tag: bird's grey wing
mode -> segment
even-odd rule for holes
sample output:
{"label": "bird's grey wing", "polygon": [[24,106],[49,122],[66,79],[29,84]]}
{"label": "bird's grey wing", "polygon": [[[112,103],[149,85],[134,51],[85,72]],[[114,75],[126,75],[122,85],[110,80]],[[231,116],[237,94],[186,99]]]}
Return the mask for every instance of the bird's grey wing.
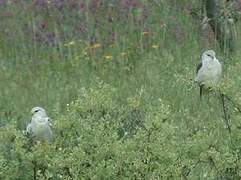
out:
{"label": "bird's grey wing", "polygon": [[194,81],[198,83],[200,85],[202,82],[203,76],[201,72],[200,72],[203,65],[201,61],[196,67],[196,76]]}
{"label": "bird's grey wing", "polygon": [[197,66],[196,69],[196,75],[201,68],[203,64],[202,63],[201,61]]}
{"label": "bird's grey wing", "polygon": [[196,70],[196,74],[197,74],[199,70],[200,70],[202,66],[202,62],[201,62],[197,65]]}
{"label": "bird's grey wing", "polygon": [[27,126],[26,131],[26,133],[27,135],[32,134],[32,127],[30,122]]}

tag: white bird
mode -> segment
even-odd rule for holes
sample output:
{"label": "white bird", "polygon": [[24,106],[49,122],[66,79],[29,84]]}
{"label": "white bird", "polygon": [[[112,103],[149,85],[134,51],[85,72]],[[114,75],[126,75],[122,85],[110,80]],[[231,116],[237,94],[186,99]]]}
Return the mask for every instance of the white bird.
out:
{"label": "white bird", "polygon": [[213,50],[207,50],[202,53],[201,54],[201,61],[197,66],[196,73],[195,82],[197,82],[200,87],[200,96],[202,96],[203,91],[203,87],[205,89],[209,89],[209,90],[214,88],[217,87],[220,81],[222,73],[222,66],[218,59],[216,58],[215,53]]}
{"label": "white bird", "polygon": [[32,117],[31,122],[27,125],[26,132],[28,134],[36,140],[43,140],[49,142],[50,142],[51,138],[52,138],[52,134],[51,125],[49,121],[49,117],[47,115],[45,111],[42,107],[33,107],[31,111]]}

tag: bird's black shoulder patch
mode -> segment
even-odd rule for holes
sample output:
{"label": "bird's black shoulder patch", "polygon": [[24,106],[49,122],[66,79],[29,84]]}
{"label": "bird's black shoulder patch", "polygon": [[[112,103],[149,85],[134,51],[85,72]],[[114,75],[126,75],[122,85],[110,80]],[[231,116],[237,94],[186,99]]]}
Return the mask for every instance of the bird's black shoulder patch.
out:
{"label": "bird's black shoulder patch", "polygon": [[202,65],[202,62],[201,62],[197,65],[196,69],[196,73],[199,73],[197,72],[201,69]]}

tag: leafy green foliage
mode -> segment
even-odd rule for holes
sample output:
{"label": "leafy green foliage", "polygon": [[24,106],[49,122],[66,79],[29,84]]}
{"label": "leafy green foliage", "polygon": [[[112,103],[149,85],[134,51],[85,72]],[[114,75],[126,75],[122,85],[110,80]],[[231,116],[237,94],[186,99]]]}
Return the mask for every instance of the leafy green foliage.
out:
{"label": "leafy green foliage", "polygon": [[[128,98],[125,106],[121,105],[116,99],[110,96],[116,91],[110,86],[100,82],[96,88],[84,88],[79,91],[79,97],[67,106],[67,110],[65,114],[60,114],[55,117],[58,120],[54,122],[54,130],[55,137],[52,143],[48,144],[40,142],[31,146],[26,138],[11,125],[5,127],[1,133],[1,142],[5,141],[6,144],[2,144],[1,148],[2,156],[2,163],[8,162],[4,170],[6,174],[16,176],[20,170],[25,169],[28,173],[22,174],[22,178],[28,178],[33,177],[34,170],[37,177],[57,178],[62,176],[70,177],[75,179],[78,177],[99,179],[104,178],[110,179],[115,178],[127,178],[131,176],[137,178],[165,176],[169,176],[168,173],[164,176],[163,172],[168,171],[170,165],[175,159],[177,155],[173,152],[169,152],[169,148],[175,149],[175,144],[173,140],[174,129],[168,122],[170,111],[168,107],[159,98],[157,109],[142,109],[143,98],[141,94],[136,97]],[[117,130],[121,127],[136,129],[135,133],[129,131],[130,135],[126,136],[120,136]],[[132,112],[141,112],[145,110],[145,117],[141,118],[143,124],[138,123],[139,116]],[[122,126],[125,122],[134,120],[135,124]],[[3,154],[10,151],[12,154]],[[6,135],[9,139],[5,139]],[[154,171],[153,174],[148,174]],[[128,129],[123,130],[128,131]]]}
{"label": "leafy green foliage", "polygon": [[[211,34],[200,29],[201,21],[194,21],[189,14],[194,8],[201,17],[200,2],[187,0],[183,1],[158,1],[154,0],[126,1],[87,1],[65,1],[60,6],[54,1],[21,1],[4,1],[0,6],[1,27],[0,34],[0,150],[0,179],[131,179],[241,179],[241,152],[240,113],[237,108],[240,103],[240,51],[227,57],[223,55]],[[200,101],[198,94],[198,88],[193,82],[195,65],[198,64],[200,49],[204,47],[214,49],[219,59],[223,59],[224,74],[220,90],[236,103],[227,101],[229,122],[233,133],[229,134],[224,122],[222,108],[218,94],[213,91]],[[29,111],[35,105],[44,106],[53,124],[53,141],[49,144],[45,142],[32,143],[22,132],[30,118]],[[236,23],[237,46],[240,45],[240,24]]]}
{"label": "leafy green foliage", "polygon": [[[123,179],[127,178],[144,179],[160,178],[163,179],[198,178],[200,174],[204,178],[208,177],[212,178],[217,177],[236,178],[240,177],[239,154],[237,147],[225,147],[215,142],[217,140],[215,135],[204,133],[199,131],[180,141],[178,127],[173,122],[173,116],[169,104],[161,99],[157,99],[151,102],[147,101],[146,93],[143,88],[136,96],[127,98],[124,104],[119,102],[114,96],[116,89],[107,84],[99,81],[96,86],[80,89],[78,93],[78,98],[67,105],[65,114],[56,113],[53,123],[54,138],[52,143],[38,142],[32,145],[27,138],[18,130],[16,130],[16,125],[11,123],[1,128],[0,134],[1,148],[1,178],[7,177],[11,179],[15,177],[20,177],[24,179],[29,179],[35,177],[43,179],[77,179],[81,177],[84,179]],[[120,127],[125,133],[119,133]],[[150,104],[155,102],[155,106]]]}

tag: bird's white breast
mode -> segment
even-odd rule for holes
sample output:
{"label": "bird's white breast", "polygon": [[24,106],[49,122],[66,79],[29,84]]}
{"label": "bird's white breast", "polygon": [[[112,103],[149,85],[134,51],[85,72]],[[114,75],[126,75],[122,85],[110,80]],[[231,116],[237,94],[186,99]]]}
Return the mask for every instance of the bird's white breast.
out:
{"label": "bird's white breast", "polygon": [[50,128],[48,118],[39,116],[34,116],[36,117],[32,118],[31,124],[33,135],[34,136],[37,138],[40,138],[48,139],[52,138],[50,137],[52,133]]}
{"label": "bird's white breast", "polygon": [[217,85],[220,80],[222,71],[222,67],[220,63],[217,59],[215,59],[211,61],[210,60],[206,61],[203,61],[203,65],[202,66],[198,72],[196,79],[197,82],[206,86],[212,87]]}

